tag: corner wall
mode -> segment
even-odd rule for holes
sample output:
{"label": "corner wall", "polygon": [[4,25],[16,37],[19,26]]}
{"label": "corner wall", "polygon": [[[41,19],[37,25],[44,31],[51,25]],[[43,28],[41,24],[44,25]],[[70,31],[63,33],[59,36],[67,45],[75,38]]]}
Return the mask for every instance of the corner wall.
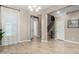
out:
{"label": "corner wall", "polygon": [[60,39],[65,41],[75,43],[79,43],[79,28],[68,28],[67,25],[68,27],[67,21],[70,20],[74,20],[79,19],[79,11],[73,13],[71,13],[64,15],[60,16],[62,17],[57,17],[56,20],[56,32],[55,30],[56,34],[56,39]]}
{"label": "corner wall", "polygon": [[65,26],[65,39],[69,41],[75,42],[79,42],[79,28],[67,28],[67,22],[68,20],[72,20],[75,19],[73,20],[79,19],[79,11],[76,12],[68,14],[66,19]]}
{"label": "corner wall", "polygon": [[24,11],[21,10],[20,13],[20,37],[21,41],[30,41],[31,39],[31,23],[30,14],[28,12]]}

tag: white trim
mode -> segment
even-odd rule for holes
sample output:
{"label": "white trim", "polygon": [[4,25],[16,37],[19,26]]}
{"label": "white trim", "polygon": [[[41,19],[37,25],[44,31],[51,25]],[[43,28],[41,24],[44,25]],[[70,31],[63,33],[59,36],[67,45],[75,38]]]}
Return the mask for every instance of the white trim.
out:
{"label": "white trim", "polygon": [[49,42],[46,40],[41,40],[41,42]]}
{"label": "white trim", "polygon": [[19,43],[26,42],[30,42],[32,40],[22,40],[24,41],[19,41]]}
{"label": "white trim", "polygon": [[1,45],[0,46],[7,46],[12,44],[3,44]]}
{"label": "white trim", "polygon": [[64,39],[54,38],[56,39],[54,40],[66,40]]}
{"label": "white trim", "polygon": [[64,41],[76,44],[79,44],[79,42],[72,41],[68,40],[64,40]]}
{"label": "white trim", "polygon": [[[70,43],[79,44],[79,42],[78,42],[67,40],[62,40],[65,41]],[[61,40],[63,39],[54,39],[57,40]]]}
{"label": "white trim", "polygon": [[31,42],[31,40],[25,40],[21,41],[16,42],[18,43],[8,44],[4,44],[0,45],[1,46],[6,46],[16,44],[24,42]]}

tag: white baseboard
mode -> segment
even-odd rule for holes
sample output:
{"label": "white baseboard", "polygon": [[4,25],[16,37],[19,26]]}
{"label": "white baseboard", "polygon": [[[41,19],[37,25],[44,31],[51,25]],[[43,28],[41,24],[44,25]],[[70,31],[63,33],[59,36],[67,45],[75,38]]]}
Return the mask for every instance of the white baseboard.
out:
{"label": "white baseboard", "polygon": [[68,40],[64,40],[64,41],[76,44],[79,44],[79,42],[72,41]]}
{"label": "white baseboard", "polygon": [[55,40],[64,40],[66,39],[55,38]]}
{"label": "white baseboard", "polygon": [[1,45],[2,46],[4,46],[16,44],[24,42],[30,42],[32,40],[25,40],[21,41],[16,42],[18,43],[7,44],[9,43]]}
{"label": "white baseboard", "polygon": [[[62,40],[65,41],[70,43],[79,44],[79,42],[78,42],[67,40]],[[57,40],[61,40],[63,39],[54,39]]]}
{"label": "white baseboard", "polygon": [[46,40],[41,40],[41,42],[49,42]]}
{"label": "white baseboard", "polygon": [[32,40],[22,40],[24,41],[19,41],[19,43],[26,42],[30,42]]}

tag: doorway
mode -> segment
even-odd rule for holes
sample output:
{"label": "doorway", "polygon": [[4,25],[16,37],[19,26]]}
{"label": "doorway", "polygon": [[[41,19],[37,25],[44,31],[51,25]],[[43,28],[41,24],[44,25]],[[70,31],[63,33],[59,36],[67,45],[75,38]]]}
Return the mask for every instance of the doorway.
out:
{"label": "doorway", "polygon": [[48,23],[47,30],[48,36],[48,40],[54,39],[55,37],[55,17],[49,14],[48,15]]}
{"label": "doorway", "polygon": [[31,40],[37,40],[35,41],[39,40],[40,37],[39,32],[39,17],[33,16],[31,16]]}

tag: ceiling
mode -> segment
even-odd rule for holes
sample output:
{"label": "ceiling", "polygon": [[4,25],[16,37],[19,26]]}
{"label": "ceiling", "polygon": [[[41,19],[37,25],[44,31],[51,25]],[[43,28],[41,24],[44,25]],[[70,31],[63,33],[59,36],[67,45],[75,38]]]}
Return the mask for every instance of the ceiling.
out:
{"label": "ceiling", "polygon": [[[27,11],[28,9],[29,11],[28,6],[29,5],[6,5],[4,6],[10,7],[16,9],[22,9]],[[39,5],[41,6],[41,10],[43,10],[51,6],[52,5]]]}
{"label": "ceiling", "polygon": [[[21,10],[24,10],[30,12],[30,13],[31,14],[36,16],[43,13],[49,13],[59,9],[63,8],[69,5],[39,5],[41,6],[41,10],[38,12],[34,12],[36,11],[31,12],[30,11],[28,8],[29,5],[3,5],[10,8]],[[51,14],[52,14],[53,13],[51,13]]]}
{"label": "ceiling", "polygon": [[[64,8],[58,10],[50,13],[51,15],[58,16],[65,14],[72,13],[78,11],[79,11],[79,5],[71,5],[73,6],[68,6]],[[60,11],[59,12],[59,13],[56,12]]]}

